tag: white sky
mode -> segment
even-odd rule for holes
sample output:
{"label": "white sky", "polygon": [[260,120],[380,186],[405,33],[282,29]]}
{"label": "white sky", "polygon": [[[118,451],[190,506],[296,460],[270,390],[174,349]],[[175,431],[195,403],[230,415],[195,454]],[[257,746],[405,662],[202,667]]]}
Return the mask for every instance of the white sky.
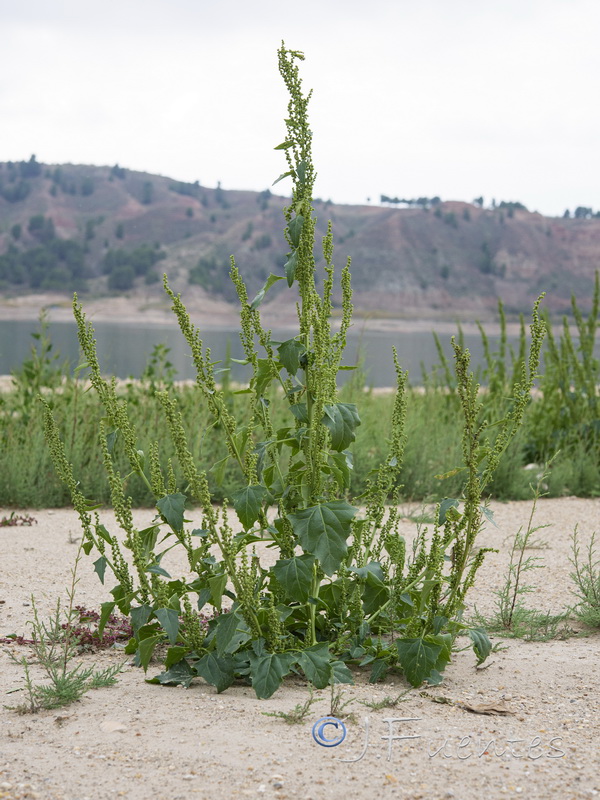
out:
{"label": "white sky", "polygon": [[[446,200],[517,200],[547,215],[558,215],[581,204],[600,210],[600,1],[589,0],[245,0],[0,0],[0,160],[21,160],[34,153],[42,163],[118,164],[212,187],[220,180],[224,189],[265,189],[286,168],[283,155],[272,148],[284,139],[287,97],[277,70],[276,51],[281,41],[307,54],[302,70],[305,88],[314,90],[311,108],[318,197],[340,203],[378,202],[380,194],[403,197],[440,196]],[[287,191],[283,182],[274,190]]]}

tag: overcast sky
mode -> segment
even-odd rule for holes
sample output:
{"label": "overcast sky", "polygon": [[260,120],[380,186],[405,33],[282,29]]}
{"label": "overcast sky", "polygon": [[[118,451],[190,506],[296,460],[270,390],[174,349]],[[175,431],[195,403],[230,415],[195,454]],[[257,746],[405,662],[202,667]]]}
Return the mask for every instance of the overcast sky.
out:
{"label": "overcast sky", "polygon": [[283,155],[272,148],[283,140],[287,98],[277,68],[277,49],[281,41],[307,55],[302,70],[305,88],[314,90],[311,110],[318,197],[340,203],[378,202],[381,194],[400,197],[439,196],[446,200],[516,200],[549,216],[583,205],[600,210],[600,1],[591,0],[271,0],[0,0],[0,161],[27,159],[33,152],[42,163],[118,164],[212,187],[220,180],[224,189],[265,189],[286,168]]}

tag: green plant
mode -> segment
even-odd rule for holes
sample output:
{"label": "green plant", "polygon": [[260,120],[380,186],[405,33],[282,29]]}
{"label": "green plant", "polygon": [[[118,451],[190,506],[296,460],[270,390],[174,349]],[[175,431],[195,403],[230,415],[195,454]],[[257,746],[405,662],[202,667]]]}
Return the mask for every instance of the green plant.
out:
{"label": "green plant", "polygon": [[531,487],[533,494],[533,501],[526,529],[520,528],[513,538],[508,568],[502,587],[494,592],[496,598],[494,615],[489,619],[477,614],[477,621],[490,631],[499,632],[506,636],[534,641],[545,641],[566,634],[566,628],[558,628],[568,615],[568,611],[556,614],[528,607],[522,601],[522,596],[535,591],[535,587],[524,583],[525,574],[533,570],[545,568],[538,556],[526,555],[526,550],[539,547],[538,541],[533,538],[538,531],[548,528],[550,524],[534,525],[533,520],[539,499],[545,495],[542,489],[551,467],[552,459],[540,473],[536,485]]}
{"label": "green plant", "polygon": [[298,703],[291,711],[287,712],[275,711],[277,712],[261,712],[264,714],[262,715],[283,719],[286,724],[302,724],[309,713],[312,705],[319,700],[314,697],[312,687],[309,691],[309,696],[304,703]]}
{"label": "green plant", "polygon": [[[71,662],[81,651],[82,632],[81,627],[81,612],[74,604],[77,568],[81,553],[80,548],[72,572],[72,579],[68,594],[68,608],[63,612],[59,599],[54,613],[47,622],[41,621],[33,595],[31,599],[33,619],[30,623],[33,637],[27,642],[31,648],[33,656],[32,662],[25,656],[18,658],[11,653],[13,660],[23,667],[26,701],[13,709],[20,713],[34,713],[41,709],[54,709],[68,705],[78,700],[90,690],[115,685],[117,675],[122,669],[122,664],[99,670],[93,666],[84,668],[81,663],[72,668]],[[45,674],[47,683],[34,683],[30,667],[32,663],[37,664]]]}
{"label": "green plant", "polygon": [[408,688],[394,697],[390,696],[386,696],[380,701],[367,701],[359,700],[358,702],[366,706],[372,710],[375,711],[381,710],[385,708],[393,708],[403,702],[407,694],[411,692],[413,687]]}
{"label": "green plant", "polygon": [[572,542],[572,555],[571,562],[574,568],[571,578],[575,584],[576,588],[575,594],[579,600],[574,610],[578,618],[586,624],[592,627],[600,627],[600,559],[597,555],[596,548],[596,532],[593,533],[589,544],[586,550],[586,558],[582,561],[580,557],[580,546],[578,538],[578,529],[576,525],[573,533]]}
{"label": "green plant", "polygon": [[[486,416],[470,367],[469,353],[453,340],[456,371],[456,409],[462,417],[462,465],[439,477],[462,492],[439,503],[432,530],[421,527],[411,550],[399,533],[398,491],[406,436],[407,378],[394,354],[398,390],[391,404],[387,453],[366,479],[362,493],[351,500],[352,446],[361,422],[357,405],[339,400],[337,381],[352,315],[350,261],[341,271],[342,310],[338,332],[331,332],[334,274],[332,225],[322,240],[323,283],[317,291],[312,191],[315,176],[307,111],[310,95],[303,95],[297,62],[304,56],[281,46],[278,65],[290,96],[285,141],[276,148],[284,152],[288,168],[278,179],[292,178],[292,199],[285,211],[285,238],[289,251],[282,276],[272,274],[252,300],[232,257],[230,275],[240,300],[241,342],[251,379],[238,396],[245,402],[232,408],[230,392],[217,385],[215,365],[179,297],[164,279],[164,286],[197,370],[196,391],[211,422],[186,431],[176,392],[156,392],[173,445],[165,455],[156,441],[141,450],[126,397],[118,395],[116,381],[102,378],[92,328],[75,296],[74,312],[91,382],[104,408],[98,437],[116,519],[124,534],[123,543],[101,523],[76,480],[49,404],[44,405],[45,432],[56,471],[68,487],[83,528],[83,550],[96,552],[95,568],[102,582],[109,575],[116,579],[111,601],[102,604],[101,626],[116,607],[131,618],[134,635],[127,650],[146,671],[155,652],[166,666],[153,682],[188,685],[199,675],[221,692],[238,679],[249,680],[259,697],[270,697],[290,671],[301,672],[318,689],[354,681],[351,666],[370,667],[370,681],[378,681],[392,668],[400,668],[411,685],[440,682],[457,634],[468,632],[480,663],[492,647],[484,631],[470,628],[462,620],[465,598],[486,553],[474,547],[486,513],[482,498],[528,406],[544,333],[536,302],[533,313],[531,350],[499,421]],[[272,286],[282,279],[298,291],[298,335],[278,342],[261,324],[260,305]],[[209,475],[217,484],[229,473],[232,481],[220,507],[213,504],[207,469],[197,463],[191,451],[211,426],[221,439],[221,452]],[[129,487],[138,483],[156,503],[157,518],[141,531],[134,524]],[[174,577],[168,571],[169,552],[176,548],[186,555],[187,575]],[[277,551],[275,565],[266,567],[260,553],[265,546]],[[201,523],[191,529],[186,518],[192,506],[200,507]],[[234,532],[226,502],[232,503],[242,531]]]}
{"label": "green plant", "polygon": [[49,389],[54,390],[64,382],[69,376],[69,363],[58,363],[60,359],[60,353],[53,352],[53,345],[49,335],[49,323],[47,312],[43,309],[39,315],[39,330],[31,334],[35,342],[30,349],[30,358],[24,361],[19,369],[13,370],[12,374],[12,381],[16,396],[15,403],[26,424],[30,418],[40,392]]}
{"label": "green plant", "polygon": [[351,722],[355,722],[356,718],[355,714],[345,710],[348,706],[355,702],[354,698],[345,699],[346,692],[340,687],[336,685],[333,679],[331,681],[330,706],[329,715],[341,719],[346,719]]}

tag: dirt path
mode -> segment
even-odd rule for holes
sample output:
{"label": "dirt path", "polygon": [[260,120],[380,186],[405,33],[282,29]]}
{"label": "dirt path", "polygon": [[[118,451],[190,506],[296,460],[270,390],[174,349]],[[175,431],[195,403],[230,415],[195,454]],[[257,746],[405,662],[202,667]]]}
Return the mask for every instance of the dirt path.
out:
{"label": "dirt path", "polygon": [[[347,739],[337,747],[320,747],[311,736],[312,725],[331,710],[327,691],[314,692],[317,699],[305,723],[291,726],[262,712],[287,711],[308,697],[307,686],[292,678],[270,700],[258,701],[250,687],[238,685],[220,695],[197,679],[188,690],[147,685],[140,670],[127,665],[116,687],[89,692],[81,701],[63,710],[20,716],[4,707],[0,712],[0,798],[32,798],[73,800],[231,798],[320,800],[324,798],[443,798],[495,800],[502,797],[545,798],[592,798],[600,794],[600,635],[594,634],[541,643],[510,640],[478,670],[472,651],[457,652],[441,686],[429,689],[426,696],[412,690],[401,705],[376,712],[359,703],[397,694],[406,687],[397,675],[374,687],[360,674],[344,694],[358,720],[347,723]],[[30,512],[39,521],[30,527],[0,527],[0,634],[25,633],[32,592],[42,613],[51,611],[68,582],[79,532],[76,516],[69,510]],[[546,568],[528,574],[537,589],[527,597],[532,606],[557,611],[572,603],[569,556],[572,527],[578,522],[583,545],[598,523],[599,500],[566,499],[540,501],[537,519],[552,525],[535,536],[544,547],[527,552],[540,556]],[[488,526],[479,543],[501,549],[489,555],[469,601],[487,613],[493,606],[493,594],[505,574],[510,538],[527,520],[530,503],[494,504],[497,527]],[[27,651],[17,644],[0,644],[0,689],[4,705],[20,703],[22,680],[22,669],[9,658]],[[81,565],[76,602],[96,609],[108,596],[86,558]],[[512,712],[504,716],[474,715],[458,704],[503,704]],[[109,651],[83,658],[84,663],[113,664],[123,658],[122,653]],[[137,511],[140,523],[153,514]],[[454,704],[432,701],[442,696]],[[105,523],[114,530],[108,511]],[[149,677],[160,670],[151,664]]]}

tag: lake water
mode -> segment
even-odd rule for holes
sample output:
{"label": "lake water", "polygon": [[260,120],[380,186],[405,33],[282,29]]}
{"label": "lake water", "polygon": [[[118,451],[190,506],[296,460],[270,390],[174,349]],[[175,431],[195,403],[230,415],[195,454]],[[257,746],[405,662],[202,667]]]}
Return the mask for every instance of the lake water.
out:
{"label": "lake water", "polygon": [[[188,347],[177,327],[158,326],[111,322],[94,322],[98,355],[103,372],[123,378],[138,377],[142,372],[155,345],[162,344],[170,348],[169,359],[177,371],[177,379],[195,378],[195,374]],[[349,333],[345,364],[355,365],[360,353],[363,357],[369,384],[375,387],[395,385],[392,347],[396,346],[402,368],[409,370],[409,379],[414,385],[421,382],[421,363],[428,370],[439,361],[432,333],[421,332],[399,333],[354,330]],[[29,355],[33,341],[31,333],[40,330],[37,321],[0,321],[0,374],[7,374],[18,367]],[[80,361],[75,322],[52,322],[48,328],[54,351],[74,366]],[[214,360],[223,359],[229,340],[232,358],[243,358],[237,330],[204,330],[201,335],[206,346],[210,346]],[[473,366],[477,366],[482,361],[482,345],[479,335],[465,336],[465,343],[471,353]],[[247,380],[249,373],[248,367],[232,364],[232,379],[242,381]],[[450,333],[439,336],[447,356],[451,361]],[[290,331],[273,330],[273,340],[283,341],[292,337]],[[340,374],[341,381],[346,380],[354,373],[347,371]],[[497,346],[497,338],[489,337],[492,350]],[[516,347],[517,341],[508,339]]]}

